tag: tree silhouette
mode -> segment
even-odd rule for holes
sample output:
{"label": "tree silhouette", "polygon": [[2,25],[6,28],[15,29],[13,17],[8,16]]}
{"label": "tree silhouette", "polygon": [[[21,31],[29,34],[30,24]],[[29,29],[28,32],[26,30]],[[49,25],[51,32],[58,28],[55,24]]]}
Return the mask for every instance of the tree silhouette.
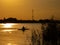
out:
{"label": "tree silhouette", "polygon": [[[47,23],[48,27],[47,25],[46,29],[43,30],[43,41],[47,42],[51,42],[51,45],[56,45],[57,45],[57,36],[58,38],[57,33],[57,24],[53,22],[49,23]],[[47,43],[46,45],[50,45],[50,44]]]}
{"label": "tree silhouette", "polygon": [[4,22],[8,22],[6,23],[13,22],[13,23],[17,22],[17,19],[15,18],[9,18],[5,19],[4,17]]}

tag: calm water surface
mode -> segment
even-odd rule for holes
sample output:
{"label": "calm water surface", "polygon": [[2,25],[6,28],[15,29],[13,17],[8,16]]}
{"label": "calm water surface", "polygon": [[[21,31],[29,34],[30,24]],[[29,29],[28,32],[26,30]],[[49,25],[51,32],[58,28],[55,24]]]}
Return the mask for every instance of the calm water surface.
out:
{"label": "calm water surface", "polygon": [[[43,34],[41,33],[41,24],[38,23],[20,23],[18,24],[18,23],[11,23],[13,25],[9,27],[9,25],[4,26],[5,24],[4,23],[0,23],[0,45],[29,45],[31,42],[30,40],[31,40],[31,33],[32,33],[32,30],[40,30],[40,33]],[[29,30],[26,30],[24,33],[22,30],[18,30],[18,29],[21,29],[23,26],[29,29]],[[5,28],[14,28],[14,29],[5,29]],[[6,31],[6,30],[9,30],[9,31]],[[4,29],[3,28],[4,28]],[[12,31],[11,31],[12,30]]]}

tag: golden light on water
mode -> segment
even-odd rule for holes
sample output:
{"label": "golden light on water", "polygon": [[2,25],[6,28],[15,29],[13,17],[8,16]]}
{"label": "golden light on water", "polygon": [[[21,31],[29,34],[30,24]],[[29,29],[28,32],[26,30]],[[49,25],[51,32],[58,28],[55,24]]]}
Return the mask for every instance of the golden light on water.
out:
{"label": "golden light on water", "polygon": [[14,25],[16,24],[11,23],[7,23],[5,24],[1,24],[3,28],[2,27],[2,32],[7,32],[11,33],[13,31],[18,31],[14,29],[13,26]]}
{"label": "golden light on water", "polygon": [[4,32],[7,33],[5,32],[10,33],[17,31],[18,30],[1,30],[1,32]]}
{"label": "golden light on water", "polygon": [[13,45],[10,43],[6,44],[9,45]]}
{"label": "golden light on water", "polygon": [[7,24],[3,24],[1,25],[5,28],[13,28],[11,27],[15,24],[9,23],[5,23]]}
{"label": "golden light on water", "polygon": [[15,44],[9,43],[6,45],[17,45]]}
{"label": "golden light on water", "polygon": [[1,32],[10,33],[10,34],[14,31],[16,30],[1,30]]}
{"label": "golden light on water", "polygon": [[15,30],[13,30],[1,30],[4,32],[11,32]]}
{"label": "golden light on water", "polygon": [[[34,23],[34,26],[32,27],[32,24],[29,23],[28,24],[25,24],[25,23],[19,23],[17,24],[17,23],[0,23],[0,27],[1,29],[0,29],[0,45],[29,45],[31,42],[30,41],[31,41],[30,38],[31,37],[31,32],[33,30],[33,27],[34,29],[38,28],[37,29],[39,29],[40,30],[40,25],[38,24],[38,25],[37,24],[35,25]],[[24,32],[23,34],[23,31],[17,29],[21,29],[23,26],[30,29]],[[36,28],[34,28],[35,26]],[[9,25],[10,25],[10,26]],[[37,25],[37,26],[36,25]],[[8,26],[9,26],[9,27]],[[7,28],[6,28],[7,27]]]}
{"label": "golden light on water", "polygon": [[7,28],[13,27],[12,26],[12,24],[4,24],[4,27]]}

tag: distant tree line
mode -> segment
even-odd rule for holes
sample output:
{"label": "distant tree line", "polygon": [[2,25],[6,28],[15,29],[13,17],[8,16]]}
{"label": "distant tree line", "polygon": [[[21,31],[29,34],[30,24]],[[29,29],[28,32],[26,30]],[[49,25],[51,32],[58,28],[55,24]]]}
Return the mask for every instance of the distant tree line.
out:
{"label": "distant tree line", "polygon": [[15,18],[9,18],[5,19],[5,18],[2,20],[0,20],[0,23],[56,23],[54,22],[59,23],[60,23],[60,20],[52,20],[48,19],[40,20],[19,20]]}

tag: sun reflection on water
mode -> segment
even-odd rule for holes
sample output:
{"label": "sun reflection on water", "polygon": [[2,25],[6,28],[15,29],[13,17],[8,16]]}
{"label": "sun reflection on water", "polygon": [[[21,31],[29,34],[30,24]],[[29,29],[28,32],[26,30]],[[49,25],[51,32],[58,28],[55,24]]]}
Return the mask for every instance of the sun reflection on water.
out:
{"label": "sun reflection on water", "polygon": [[4,28],[13,28],[11,27],[16,24],[11,23],[5,23],[7,24],[2,24]]}
{"label": "sun reflection on water", "polygon": [[13,30],[2,30],[2,32],[5,32],[12,33]]}
{"label": "sun reflection on water", "polygon": [[2,29],[2,32],[7,32],[11,33],[13,31],[18,31],[14,29],[16,28],[12,27],[17,24],[9,23],[5,23],[0,25],[2,25],[2,28],[0,30]]}
{"label": "sun reflection on water", "polygon": [[17,45],[15,44],[9,43],[6,45]]}
{"label": "sun reflection on water", "polygon": [[9,45],[13,45],[10,43],[6,44]]}

